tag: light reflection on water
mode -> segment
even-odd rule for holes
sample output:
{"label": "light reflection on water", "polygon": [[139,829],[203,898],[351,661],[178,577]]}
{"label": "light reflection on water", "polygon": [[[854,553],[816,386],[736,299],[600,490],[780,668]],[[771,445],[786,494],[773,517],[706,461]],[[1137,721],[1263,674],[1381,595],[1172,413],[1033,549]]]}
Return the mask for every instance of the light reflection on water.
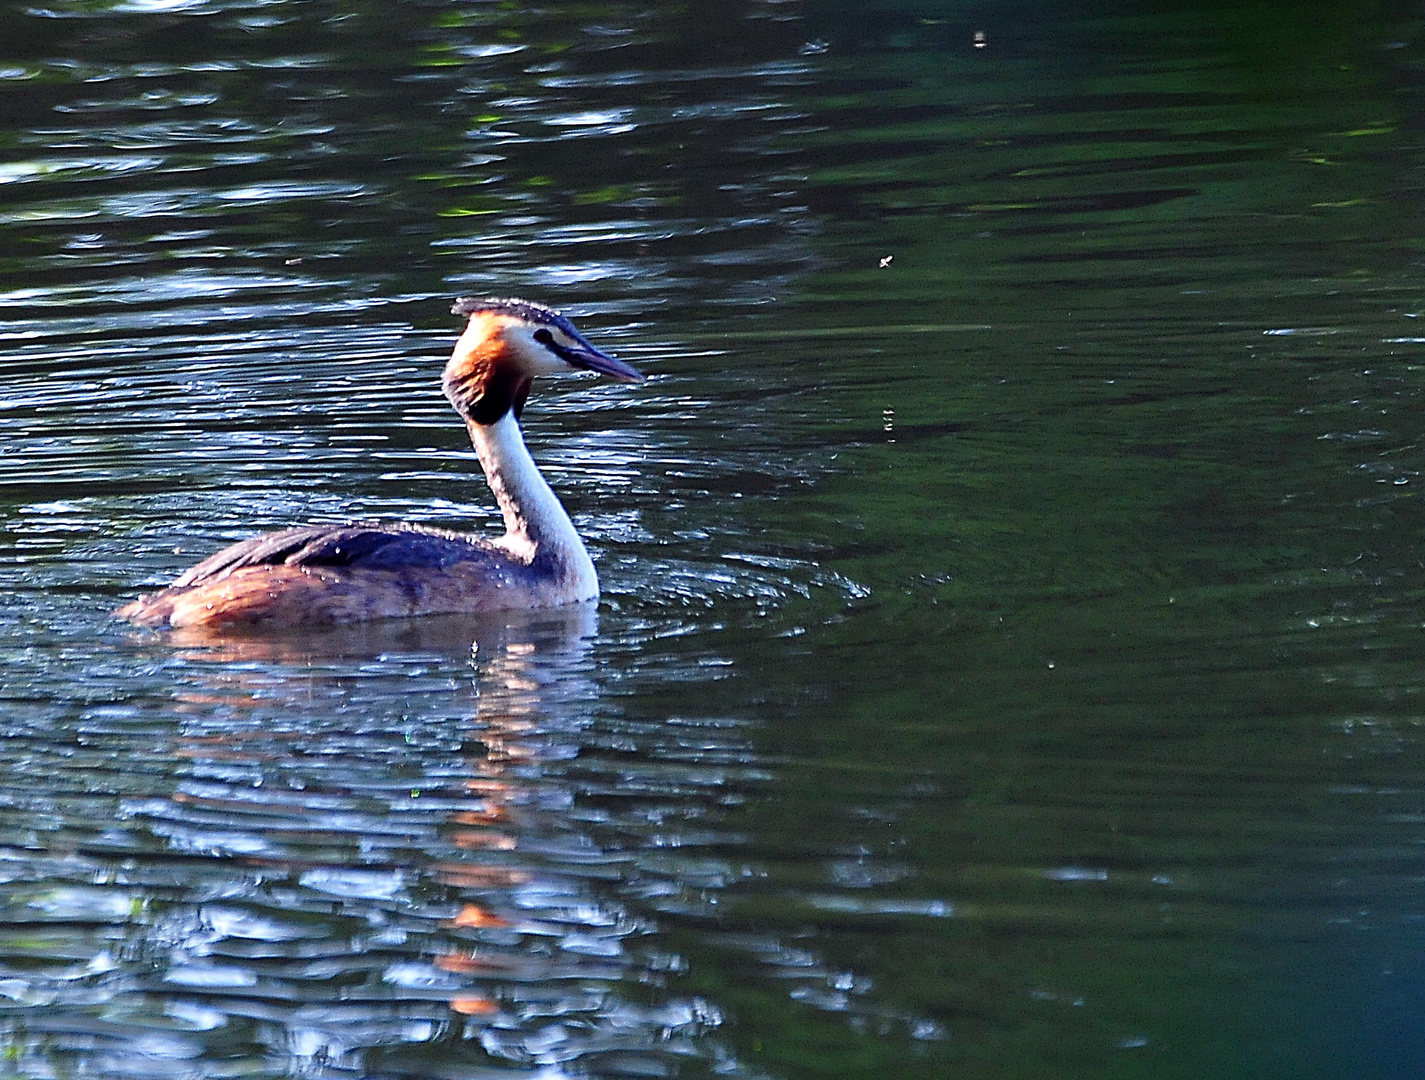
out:
{"label": "light reflection on water", "polygon": [[[725,1075],[744,1072],[717,1033],[724,1016],[717,1003],[669,987],[687,963],[655,935],[660,917],[703,922],[715,916],[720,891],[760,872],[734,854],[746,839],[727,832],[722,817],[772,780],[743,723],[714,715],[647,724],[608,711],[594,642],[598,618],[591,609],[490,626],[452,618],[288,638],[134,637],[133,644],[83,673],[88,694],[132,695],[9,732],[0,852],[10,971],[0,990],[17,1007],[45,1009],[9,1035],[11,1060],[23,1071],[60,1060],[108,1075],[182,1075],[199,1056],[252,1055],[270,1076],[307,1068],[376,1072],[404,1068],[383,1049],[418,1044],[445,1068],[466,1060],[618,1071],[703,1066]],[[864,999],[869,981],[763,932],[725,933],[719,943],[779,972],[793,998],[936,1038],[938,1025]],[[157,709],[146,686],[169,686],[172,702]]]}
{"label": "light reflection on water", "polygon": [[[45,954],[63,953],[70,963],[7,980],[7,997],[52,1008],[31,1033],[21,1064],[67,1048],[89,1067],[127,1073],[160,1066],[133,1062],[134,1041],[149,1036],[141,1057],[178,1063],[198,1056],[204,1045],[250,1046],[273,1062],[303,1058],[334,1068],[363,1068],[362,1052],[391,1044],[476,1042],[497,1059],[545,1065],[664,1043],[669,1053],[719,1020],[715,1008],[696,1000],[621,1001],[613,985],[632,976],[655,985],[677,958],[643,955],[639,940],[647,930],[611,890],[630,856],[601,848],[569,813],[575,792],[549,765],[574,758],[590,735],[592,613],[482,634],[478,679],[458,658],[470,626],[381,629],[306,641],[256,640],[154,646],[156,661],[174,673],[173,728],[129,705],[85,710],[71,728],[90,767],[62,766],[89,790],[70,794],[69,814],[94,822],[94,832],[53,838],[69,855],[9,852],[8,921],[42,931]],[[137,737],[149,741],[154,766],[107,791],[104,747]],[[659,788],[625,780],[624,805],[655,814]],[[659,782],[664,793],[690,794],[670,764]],[[54,775],[31,757],[10,774]],[[734,770],[721,765],[720,799],[736,787]],[[53,828],[28,805],[29,829]],[[393,687],[400,687],[401,715],[388,715]]]}

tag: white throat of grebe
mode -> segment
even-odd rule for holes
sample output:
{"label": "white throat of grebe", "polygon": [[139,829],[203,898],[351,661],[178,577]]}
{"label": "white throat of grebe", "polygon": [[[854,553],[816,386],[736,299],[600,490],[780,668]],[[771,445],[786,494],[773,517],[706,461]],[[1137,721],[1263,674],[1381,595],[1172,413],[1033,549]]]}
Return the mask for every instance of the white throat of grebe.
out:
{"label": "white throat of grebe", "polygon": [[483,469],[502,514],[507,533],[496,542],[516,560],[527,565],[546,561],[560,576],[566,576],[578,599],[597,598],[598,586],[593,564],[569,516],[528,452],[518,421],[534,378],[539,375],[588,370],[624,381],[642,381],[642,373],[591,344],[565,317],[543,306],[512,299],[461,299],[452,310],[470,318],[446,368],[443,382],[448,397],[465,420]]}

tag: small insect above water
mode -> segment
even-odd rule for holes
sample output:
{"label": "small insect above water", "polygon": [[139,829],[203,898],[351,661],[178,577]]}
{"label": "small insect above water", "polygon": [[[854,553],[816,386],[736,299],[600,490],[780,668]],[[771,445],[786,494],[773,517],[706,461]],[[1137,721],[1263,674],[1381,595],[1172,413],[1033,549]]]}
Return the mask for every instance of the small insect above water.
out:
{"label": "small insect above water", "polygon": [[566,318],[545,306],[518,299],[462,298],[451,309],[469,320],[442,375],[445,394],[464,421],[505,523],[506,535],[493,539],[405,522],[307,526],[261,535],[229,547],[188,570],[163,591],[140,598],[117,611],[118,617],[149,627],[304,626],[412,616],[555,607],[595,600],[600,593],[594,565],[575,527],[528,452],[518,420],[535,376],[586,369],[628,382],[643,380],[640,372],[593,346]]}

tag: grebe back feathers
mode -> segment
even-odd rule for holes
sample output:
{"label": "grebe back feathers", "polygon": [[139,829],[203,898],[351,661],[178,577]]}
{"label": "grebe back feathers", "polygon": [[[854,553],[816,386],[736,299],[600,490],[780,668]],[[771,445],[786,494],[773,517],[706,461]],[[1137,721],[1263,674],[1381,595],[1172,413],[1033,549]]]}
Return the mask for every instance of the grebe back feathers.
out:
{"label": "grebe back feathers", "polygon": [[542,305],[514,298],[461,298],[451,310],[469,319],[442,376],[445,393],[465,422],[505,523],[506,535],[495,539],[403,522],[305,526],[254,537],[223,550],[189,569],[162,592],[138,599],[116,614],[145,626],[312,625],[404,616],[551,607],[597,599],[599,589],[593,564],[570,519],[528,453],[517,421],[536,375],[589,369],[625,381],[642,380],[641,373],[590,344],[567,318]]}

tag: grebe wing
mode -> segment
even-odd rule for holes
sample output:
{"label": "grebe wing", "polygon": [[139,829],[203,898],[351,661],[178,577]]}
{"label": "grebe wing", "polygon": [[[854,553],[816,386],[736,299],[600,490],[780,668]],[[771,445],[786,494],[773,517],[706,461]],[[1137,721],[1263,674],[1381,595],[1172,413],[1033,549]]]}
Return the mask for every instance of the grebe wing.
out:
{"label": "grebe wing", "polygon": [[230,546],[187,570],[169,588],[184,588],[217,580],[241,569],[258,566],[335,567],[394,570],[420,568],[445,569],[462,562],[496,561],[500,558],[490,544],[474,536],[406,523],[364,523],[347,525],[318,525],[301,527],[260,535]]}

